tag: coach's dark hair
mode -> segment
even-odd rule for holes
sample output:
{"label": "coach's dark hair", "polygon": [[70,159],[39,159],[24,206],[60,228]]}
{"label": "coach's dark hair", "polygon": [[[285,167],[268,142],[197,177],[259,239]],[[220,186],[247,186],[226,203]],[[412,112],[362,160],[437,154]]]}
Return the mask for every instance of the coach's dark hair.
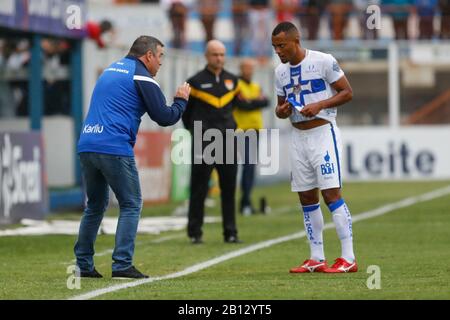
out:
{"label": "coach's dark hair", "polygon": [[161,41],[154,37],[150,36],[141,36],[136,39],[132,45],[128,54],[128,55],[136,57],[140,57],[146,54],[149,50],[154,54],[156,54],[158,45],[162,47],[164,47],[164,45]]}
{"label": "coach's dark hair", "polygon": [[273,29],[272,36],[275,36],[282,32],[288,33],[292,31],[296,31],[297,33],[299,32],[297,28],[294,24],[290,22],[285,21],[280,23]]}

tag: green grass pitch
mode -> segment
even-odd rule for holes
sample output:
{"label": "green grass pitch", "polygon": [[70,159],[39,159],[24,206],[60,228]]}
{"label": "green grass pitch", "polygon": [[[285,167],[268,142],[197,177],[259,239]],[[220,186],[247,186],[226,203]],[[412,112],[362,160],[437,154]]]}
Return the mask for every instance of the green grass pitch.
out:
{"label": "green grass pitch", "polygon": [[[419,203],[389,212],[384,215],[353,223],[354,245],[360,272],[351,274],[289,274],[289,268],[297,265],[309,256],[309,248],[305,237],[281,243],[234,258],[194,273],[173,279],[157,281],[99,296],[96,299],[162,299],[166,300],[189,299],[268,299],[450,299],[450,231],[450,194],[436,199]],[[291,192],[288,184],[257,187],[254,193],[255,199],[265,194],[273,212],[266,215],[259,214],[248,217],[238,216],[239,235],[245,243],[236,245],[223,243],[221,223],[204,225],[204,245],[195,246],[190,244],[184,230],[167,232],[157,235],[138,235],[134,263],[139,269],[153,277],[168,275],[235,250],[241,249],[253,244],[303,231],[303,222],[298,206],[297,195]],[[0,237],[0,299],[64,299],[125,282],[111,279],[111,254],[95,257],[96,267],[105,277],[101,279],[81,279],[81,290],[71,290],[67,288],[67,268],[72,262],[75,236],[42,236]],[[343,194],[353,216],[409,197],[423,194],[449,185],[449,181],[432,182],[348,183],[343,187]],[[340,255],[340,245],[335,231],[333,227],[324,232],[325,252],[329,263]],[[144,209],[143,216],[169,215],[177,204],[166,204]],[[367,273],[367,268],[374,265],[380,268],[380,289],[369,289],[366,284],[372,273]],[[98,235],[96,251],[101,252],[113,247],[114,236]],[[333,221],[326,206],[322,206],[325,222]],[[49,219],[68,217],[79,219],[79,213],[53,216]],[[220,205],[218,200],[216,208],[207,210],[208,215],[218,215]],[[160,242],[153,241],[170,235],[170,240]],[[117,209],[110,209],[107,215],[117,215]]]}

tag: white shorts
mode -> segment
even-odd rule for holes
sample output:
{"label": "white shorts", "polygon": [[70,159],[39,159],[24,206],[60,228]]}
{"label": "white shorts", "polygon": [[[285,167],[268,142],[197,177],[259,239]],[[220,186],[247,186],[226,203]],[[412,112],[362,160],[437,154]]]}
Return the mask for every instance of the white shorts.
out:
{"label": "white shorts", "polygon": [[291,187],[293,192],[301,192],[311,190],[317,188],[321,190],[341,187],[341,161],[342,147],[340,131],[335,125],[327,124],[308,130],[301,130],[293,128],[291,136],[291,143],[290,156],[292,172],[291,175]]}

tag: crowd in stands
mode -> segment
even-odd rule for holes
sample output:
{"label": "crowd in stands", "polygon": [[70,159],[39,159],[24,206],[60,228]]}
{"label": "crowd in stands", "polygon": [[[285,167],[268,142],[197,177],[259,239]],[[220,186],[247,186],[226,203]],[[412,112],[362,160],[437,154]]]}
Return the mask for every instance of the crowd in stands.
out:
{"label": "crowd in stands", "polygon": [[[28,88],[29,84],[27,70],[31,60],[30,41],[26,38],[14,39],[8,38],[0,39],[0,117],[28,116]],[[70,57],[70,45],[68,41],[46,38],[41,41],[42,53],[42,63],[46,76],[43,81],[44,93],[44,105],[45,109],[43,111],[45,115],[63,114],[70,114],[70,102],[69,89],[68,68]],[[60,71],[66,70],[65,74]]]}
{"label": "crowd in stands", "polygon": [[[232,9],[233,23],[237,34],[245,34],[249,25],[255,30],[257,26],[261,27],[262,24],[269,25],[268,21],[274,16],[277,22],[286,21],[299,22],[308,40],[318,40],[319,21],[324,15],[328,20],[332,40],[343,40],[350,14],[356,15],[360,18],[362,39],[376,39],[377,33],[368,29],[366,24],[369,13],[365,12],[369,6],[376,5],[381,9],[381,13],[391,17],[394,26],[396,39],[409,39],[407,24],[409,18],[414,15],[418,18],[419,39],[431,39],[435,36],[446,39],[450,39],[450,0],[232,0]],[[177,26],[183,25],[182,20],[186,18],[189,10],[198,10],[208,37],[211,33],[213,22],[221,9],[221,1],[213,0],[161,0],[161,3],[169,7],[169,15],[172,21],[177,20]],[[439,30],[434,30],[433,22],[436,15],[441,17]],[[239,42],[236,49],[239,51]]]}
{"label": "crowd in stands", "polygon": [[[173,47],[182,48],[186,44],[185,27],[187,18],[190,12],[194,11],[198,13],[205,32],[205,41],[210,40],[213,34],[215,23],[220,12],[225,9],[225,3],[231,3],[231,11],[236,42],[235,47],[235,53],[240,54],[243,39],[250,39],[254,50],[263,50],[256,38],[263,38],[272,24],[267,22],[291,21],[301,26],[303,37],[309,40],[319,40],[319,30],[321,18],[325,18],[328,22],[330,33],[330,38],[334,40],[345,40],[345,32],[351,15],[357,16],[360,23],[360,34],[362,39],[378,39],[377,29],[367,28],[367,20],[373,11],[366,13],[369,6],[375,5],[379,8],[382,15],[390,17],[393,26],[395,39],[410,39],[414,36],[408,33],[408,22],[412,17],[416,18],[418,31],[417,38],[422,39],[431,39],[435,38],[450,39],[450,0],[87,0],[100,3],[106,1],[118,4],[147,3],[158,3],[164,6],[167,10],[174,32]],[[437,17],[439,22],[435,22]]]}
{"label": "crowd in stands", "polygon": [[[228,0],[224,1],[218,0],[87,0],[94,3],[127,4],[152,3],[161,5],[166,11],[173,30],[170,46],[182,49],[187,47],[186,23],[190,14],[195,12],[204,29],[205,43],[214,37],[218,17],[225,10],[229,10],[229,15],[232,22],[234,35],[233,54],[237,56],[245,54],[244,45],[251,55],[263,61],[272,54],[270,35],[272,25],[281,21],[290,21],[300,26],[303,40],[322,40],[320,36],[320,28],[328,25],[330,40],[345,40],[350,18],[357,17],[359,23],[359,35],[362,40],[379,40],[380,29],[368,27],[368,22],[375,11],[366,9],[370,7],[378,9],[381,15],[390,19],[394,38],[399,40],[418,39],[428,40],[435,39],[450,39],[450,0]],[[5,79],[6,74],[25,68],[30,61],[30,42],[25,39],[4,39],[0,38],[0,117],[23,115],[27,115],[27,78]],[[59,80],[45,79],[45,114],[70,113],[68,95],[60,92],[68,92],[68,80]],[[42,43],[43,55],[44,66],[68,66],[69,48],[68,42],[61,40],[44,39]],[[106,47],[102,35],[106,32],[114,34],[113,22],[108,21],[100,21],[87,23],[88,37],[97,44],[99,49]],[[416,32],[412,35],[410,25],[412,20],[416,25]],[[12,102],[14,107],[4,107]]]}
{"label": "crowd in stands", "polygon": [[[359,22],[359,35],[362,40],[375,40],[379,39],[381,24],[381,17],[386,17],[391,20],[392,38],[400,40],[418,39],[422,40],[443,39],[450,39],[450,0],[229,0],[234,34],[234,55],[242,55],[244,44],[249,42],[251,54],[256,57],[263,58],[271,55],[270,36],[270,29],[273,24],[283,21],[290,21],[300,26],[303,39],[312,40],[320,40],[319,34],[321,23],[325,20],[329,30],[329,40],[345,40],[350,19],[353,15]],[[205,34],[205,43],[213,37],[215,24],[220,13],[224,8],[224,1],[210,0],[160,0],[160,4],[166,9],[171,23],[173,32],[172,47],[179,48],[186,48],[186,23],[190,12],[196,11],[203,26]],[[411,22],[415,25],[413,35],[409,26]],[[379,13],[378,22],[374,24],[374,17]]]}
{"label": "crowd in stands", "polygon": [[[28,115],[28,79],[27,70],[31,59],[30,44],[29,38],[14,38],[8,37],[2,38],[0,35],[0,118],[4,118]],[[43,111],[45,115],[70,114],[70,86],[69,75],[70,53],[70,42],[64,39],[50,38],[42,38],[41,43],[42,55],[41,59],[43,68],[44,76],[43,86],[44,88],[44,109]],[[99,49],[105,48],[109,44],[101,37],[107,32],[114,33],[113,25],[109,20],[98,21],[87,21],[86,28],[87,37],[96,44]]]}

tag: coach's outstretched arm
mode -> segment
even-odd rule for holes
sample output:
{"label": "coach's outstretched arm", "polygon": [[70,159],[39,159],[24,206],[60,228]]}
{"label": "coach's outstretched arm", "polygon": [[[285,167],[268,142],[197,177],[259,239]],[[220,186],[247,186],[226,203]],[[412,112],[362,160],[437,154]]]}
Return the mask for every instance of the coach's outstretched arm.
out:
{"label": "coach's outstretched arm", "polygon": [[161,126],[169,126],[178,122],[186,108],[186,105],[189,98],[190,90],[189,84],[185,83],[178,88],[175,95],[173,104],[170,106],[166,106],[166,100],[157,82],[149,77],[136,77],[136,75],[134,80],[139,93],[143,99],[147,113],[149,114],[150,118],[156,122]]}

